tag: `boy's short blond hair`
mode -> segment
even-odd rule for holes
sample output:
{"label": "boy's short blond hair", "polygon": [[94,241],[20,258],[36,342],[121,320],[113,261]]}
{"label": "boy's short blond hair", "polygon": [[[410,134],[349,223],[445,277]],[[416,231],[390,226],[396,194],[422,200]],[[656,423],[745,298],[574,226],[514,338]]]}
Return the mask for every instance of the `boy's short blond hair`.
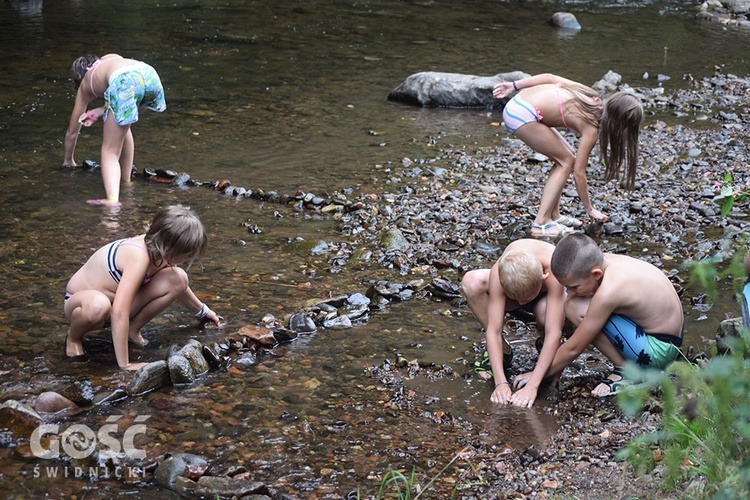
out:
{"label": "boy's short blond hair", "polygon": [[530,254],[525,252],[510,252],[502,255],[497,261],[498,267],[498,275],[501,285],[506,296],[515,300],[526,299],[533,293],[538,292],[541,287],[543,280],[543,269],[541,264],[537,258]]}

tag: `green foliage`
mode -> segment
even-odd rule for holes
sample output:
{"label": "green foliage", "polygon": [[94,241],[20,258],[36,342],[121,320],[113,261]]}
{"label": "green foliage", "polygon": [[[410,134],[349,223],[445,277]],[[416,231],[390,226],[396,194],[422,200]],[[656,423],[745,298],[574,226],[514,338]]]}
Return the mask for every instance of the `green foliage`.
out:
{"label": "green foliage", "polygon": [[659,431],[636,439],[620,452],[620,457],[625,458],[640,472],[652,470],[659,460],[663,466],[664,489],[701,498],[747,498],[750,494],[750,358],[750,332],[746,330],[737,339],[729,339],[732,354],[712,358],[703,367],[681,362],[674,363],[663,373],[656,373],[631,366],[626,367],[626,379],[641,378],[644,382],[626,389],[618,396],[623,412],[634,416],[639,414],[646,405],[661,405],[663,415]]}
{"label": "green foliage", "polygon": [[401,471],[395,470],[390,470],[383,476],[377,497],[378,499],[389,498],[396,498],[399,500],[410,500],[414,489],[415,473],[413,468],[409,477],[405,476]]}

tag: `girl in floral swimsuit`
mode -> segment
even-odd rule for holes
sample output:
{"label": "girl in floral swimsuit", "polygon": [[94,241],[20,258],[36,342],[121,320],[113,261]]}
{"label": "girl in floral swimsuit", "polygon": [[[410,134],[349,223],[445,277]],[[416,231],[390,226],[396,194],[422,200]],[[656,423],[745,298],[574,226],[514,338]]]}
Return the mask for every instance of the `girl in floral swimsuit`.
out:
{"label": "girl in floral swimsuit", "polygon": [[[531,229],[532,236],[556,236],[567,233],[583,224],[580,220],[560,214],[559,208],[561,195],[566,182],[571,173],[579,196],[587,214],[597,221],[605,221],[608,217],[594,208],[590,200],[586,176],[589,156],[598,139],[601,157],[606,166],[605,179],[609,180],[618,177],[621,169],[625,170],[625,186],[633,188],[637,163],[639,130],[643,119],[643,108],[634,94],[617,92],[603,101],[593,89],[553,74],[541,74],[512,82],[503,82],[494,87],[493,96],[499,99],[519,91],[504,107],[503,117],[507,129],[534,150],[548,157],[554,164],[543,191],[539,209]],[[558,127],[577,132],[581,136],[577,152],[556,129]]]}
{"label": "girl in floral swimsuit", "polygon": [[[130,126],[139,119],[139,108],[143,107],[162,113],[166,108],[162,84],[154,68],[143,62],[125,58],[116,54],[107,54],[100,59],[95,56],[81,56],[74,62],[72,70],[77,92],[65,139],[65,157],[63,166],[76,167],[74,153],[81,126],[89,127],[100,118],[104,119],[101,166],[106,198],[87,200],[91,205],[119,206],[120,181],[129,182],[134,158],[134,143]],[[104,106],[87,110],[88,104],[98,98],[104,99]],[[109,121],[110,111],[113,119]]]}

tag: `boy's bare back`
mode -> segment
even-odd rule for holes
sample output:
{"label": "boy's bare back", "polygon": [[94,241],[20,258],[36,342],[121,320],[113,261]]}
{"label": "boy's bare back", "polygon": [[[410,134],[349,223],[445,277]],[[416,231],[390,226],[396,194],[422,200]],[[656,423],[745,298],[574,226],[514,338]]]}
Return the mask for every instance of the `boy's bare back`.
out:
{"label": "boy's bare back", "polygon": [[604,258],[606,265],[599,288],[592,297],[589,312],[600,309],[610,309],[611,313],[620,314],[630,319],[648,333],[655,334],[671,334],[679,337],[683,324],[683,312],[681,302],[673,285],[661,270],[644,261],[623,255],[605,253]]}

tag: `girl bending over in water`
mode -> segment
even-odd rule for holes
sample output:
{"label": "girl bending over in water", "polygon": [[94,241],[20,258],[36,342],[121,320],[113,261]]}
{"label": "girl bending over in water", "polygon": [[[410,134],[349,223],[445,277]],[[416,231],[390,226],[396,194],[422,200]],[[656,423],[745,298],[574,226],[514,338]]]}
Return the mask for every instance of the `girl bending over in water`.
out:
{"label": "girl bending over in water", "polygon": [[88,359],[81,340],[86,333],[101,328],[110,320],[116,360],[121,369],[136,370],[146,363],[129,364],[128,341],[142,346],[148,343],[139,332],[148,322],[177,300],[194,313],[197,319],[207,319],[219,326],[222,319],[204,303],[199,300],[188,285],[188,274],[178,265],[187,264],[188,269],[193,261],[202,257],[207,244],[207,235],[201,222],[193,210],[184,206],[177,205],[163,208],[158,211],[145,234],[112,242],[97,250],[69,281],[66,288],[64,311],[70,323],[65,343],[65,355],[74,362]]}
{"label": "girl bending over in water", "polygon": [[[560,213],[559,208],[561,195],[568,178],[572,172],[577,192],[587,214],[600,223],[607,220],[607,216],[594,208],[590,200],[586,176],[589,156],[598,139],[601,159],[605,162],[605,177],[607,181],[618,177],[620,170],[625,169],[625,188],[633,189],[637,163],[639,130],[643,119],[643,108],[634,94],[618,92],[602,101],[598,93],[589,87],[553,74],[541,74],[512,82],[504,82],[494,86],[493,97],[501,99],[518,90],[516,95],[504,106],[503,119],[508,130],[534,150],[553,160],[553,166],[543,191],[539,209],[531,228],[532,236],[559,236],[582,226],[582,221]],[[579,133],[580,140],[577,152],[556,129],[558,127]]]}

